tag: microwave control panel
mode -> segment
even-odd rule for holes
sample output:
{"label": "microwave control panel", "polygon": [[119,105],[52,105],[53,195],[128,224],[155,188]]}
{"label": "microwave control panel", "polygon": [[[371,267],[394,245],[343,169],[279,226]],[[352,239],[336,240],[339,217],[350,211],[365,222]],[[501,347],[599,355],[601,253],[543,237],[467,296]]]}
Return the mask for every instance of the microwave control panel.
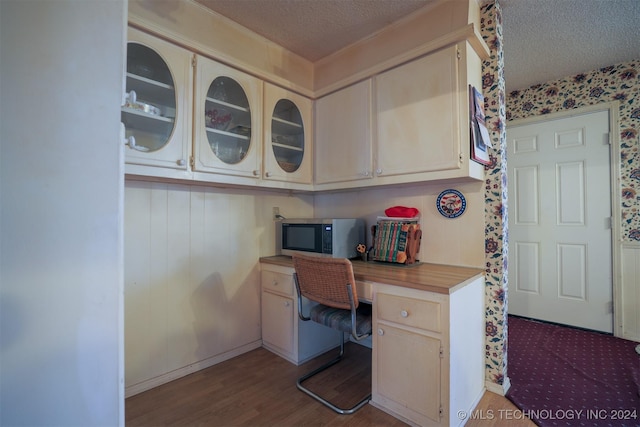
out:
{"label": "microwave control panel", "polygon": [[326,224],[323,226],[322,245],[322,253],[328,254],[332,254],[332,225],[330,224]]}

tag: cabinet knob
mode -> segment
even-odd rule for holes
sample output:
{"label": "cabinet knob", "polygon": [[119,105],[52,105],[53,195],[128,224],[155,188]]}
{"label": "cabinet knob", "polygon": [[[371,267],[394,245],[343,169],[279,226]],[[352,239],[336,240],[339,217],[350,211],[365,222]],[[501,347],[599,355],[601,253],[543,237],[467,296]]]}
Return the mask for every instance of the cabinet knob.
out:
{"label": "cabinet knob", "polygon": [[406,310],[402,310],[400,313],[403,318],[407,318],[409,314]]}
{"label": "cabinet knob", "polygon": [[176,160],[178,161],[176,162],[178,166],[184,166],[186,163],[184,159],[178,159],[180,160]]}
{"label": "cabinet knob", "polygon": [[285,307],[289,307],[291,305],[290,301],[285,301],[284,304]]}
{"label": "cabinet knob", "polygon": [[383,336],[384,334],[384,330],[381,328],[379,328],[377,332],[379,336]]}
{"label": "cabinet knob", "polygon": [[258,176],[260,172],[259,170],[253,170],[252,172],[254,176]]}
{"label": "cabinet knob", "polygon": [[267,177],[271,177],[272,175],[272,173],[270,172],[266,172],[265,175]]}
{"label": "cabinet knob", "polygon": [[278,281],[277,280],[273,280],[272,284],[273,286],[277,286],[278,285]]}
{"label": "cabinet knob", "polygon": [[376,173],[377,175],[381,175],[382,173],[382,169],[378,168],[377,170],[376,168]]}

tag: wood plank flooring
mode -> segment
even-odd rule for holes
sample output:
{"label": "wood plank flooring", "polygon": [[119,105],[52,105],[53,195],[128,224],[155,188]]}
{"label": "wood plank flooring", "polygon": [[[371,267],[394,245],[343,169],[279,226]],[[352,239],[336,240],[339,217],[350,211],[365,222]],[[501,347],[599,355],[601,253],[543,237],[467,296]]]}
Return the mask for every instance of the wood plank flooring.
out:
{"label": "wood plank flooring", "polygon": [[[337,354],[337,350],[323,355],[301,366],[296,366],[264,349],[261,348],[126,399],[125,406],[126,426],[309,426],[383,426],[387,427],[406,426],[403,422],[370,405],[366,405],[353,415],[339,415],[295,388],[297,378]],[[329,397],[335,404],[347,406],[356,402],[370,389],[371,373],[371,353],[368,348],[347,342],[344,360],[330,369],[307,381],[305,385],[317,392]],[[500,426],[499,410],[517,410],[506,398],[487,392],[477,408],[485,415],[491,410],[494,414],[492,421],[485,416],[469,421],[466,426]],[[534,426],[530,420],[509,420],[508,426]]]}

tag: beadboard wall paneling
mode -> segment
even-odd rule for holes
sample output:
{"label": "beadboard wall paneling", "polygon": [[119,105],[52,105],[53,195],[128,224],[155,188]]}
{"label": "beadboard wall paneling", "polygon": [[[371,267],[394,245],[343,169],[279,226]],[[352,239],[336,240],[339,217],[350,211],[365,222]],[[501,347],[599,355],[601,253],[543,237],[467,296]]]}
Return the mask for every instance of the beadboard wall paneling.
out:
{"label": "beadboard wall paneling", "polygon": [[313,204],[310,196],[291,196],[281,193],[245,190],[225,190],[207,187],[136,181],[129,181],[125,187],[125,381],[127,396],[135,394],[261,345],[259,257],[275,254],[275,235],[272,208],[277,206],[284,216],[313,216]]}

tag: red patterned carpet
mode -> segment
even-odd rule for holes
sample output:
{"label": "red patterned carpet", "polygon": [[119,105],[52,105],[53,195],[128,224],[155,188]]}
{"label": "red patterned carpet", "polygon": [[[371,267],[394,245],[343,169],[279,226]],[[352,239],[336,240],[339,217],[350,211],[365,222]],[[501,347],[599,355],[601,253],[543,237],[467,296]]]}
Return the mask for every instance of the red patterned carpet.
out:
{"label": "red patterned carpet", "polygon": [[637,343],[604,334],[539,322],[513,316],[508,316],[508,375],[512,384],[506,396],[539,426],[640,426],[640,356],[635,350]]}

